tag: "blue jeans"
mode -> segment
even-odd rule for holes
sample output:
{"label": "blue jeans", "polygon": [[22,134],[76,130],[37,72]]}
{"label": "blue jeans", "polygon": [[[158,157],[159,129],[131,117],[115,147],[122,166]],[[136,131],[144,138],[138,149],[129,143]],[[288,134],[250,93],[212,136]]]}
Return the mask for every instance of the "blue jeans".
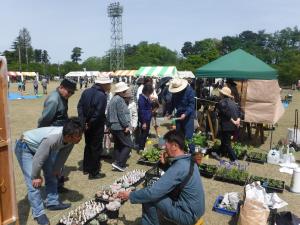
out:
{"label": "blue jeans", "polygon": [[[43,214],[45,214],[43,202],[40,189],[34,188],[32,185],[31,172],[32,174],[32,165],[34,154],[28,147],[26,143],[19,140],[16,142],[15,153],[18,161],[24,176],[24,177],[28,192],[28,199],[30,203],[32,209],[32,213],[34,218],[41,216]],[[45,181],[45,188],[47,196],[46,202],[46,206],[55,205],[59,205],[59,198],[57,190],[57,180],[53,173],[53,165],[57,155],[53,152],[51,152],[48,158],[45,162],[42,168],[43,170]]]}
{"label": "blue jeans", "polygon": [[[192,116],[188,116],[190,117],[186,117],[183,121],[181,120],[176,120],[176,131],[179,132],[183,133],[186,140],[191,140],[193,136],[194,130],[194,117]],[[194,153],[195,151],[195,145],[193,144],[189,144],[189,151],[190,153]]]}
{"label": "blue jeans", "polygon": [[159,220],[157,212],[158,209],[164,216],[180,225],[192,225],[195,223],[195,219],[193,217],[192,213],[184,211],[179,207],[174,206],[172,200],[168,197],[164,197],[166,198],[163,198],[157,202],[151,203],[144,203],[142,206],[142,212],[143,210],[142,219],[142,225],[159,225]]}

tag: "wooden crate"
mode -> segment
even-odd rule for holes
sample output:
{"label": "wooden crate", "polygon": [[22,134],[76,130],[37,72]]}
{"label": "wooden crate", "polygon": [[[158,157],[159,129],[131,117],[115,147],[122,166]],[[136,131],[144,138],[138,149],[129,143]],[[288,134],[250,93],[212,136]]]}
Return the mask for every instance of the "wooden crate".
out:
{"label": "wooden crate", "polygon": [[18,224],[18,215],[17,211],[16,202],[15,188],[13,167],[12,152],[10,142],[10,136],[8,118],[7,90],[7,70],[6,61],[5,57],[0,57],[0,225]]}

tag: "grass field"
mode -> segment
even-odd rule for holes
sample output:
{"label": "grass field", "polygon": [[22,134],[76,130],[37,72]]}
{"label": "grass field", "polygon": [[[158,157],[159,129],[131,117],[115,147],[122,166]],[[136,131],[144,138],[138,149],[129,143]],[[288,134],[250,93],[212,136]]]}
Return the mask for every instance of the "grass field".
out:
{"label": "grass field", "polygon": [[[98,188],[103,185],[111,184],[115,178],[120,177],[122,173],[112,171],[110,161],[104,161],[102,169],[106,176],[105,178],[98,180],[90,181],[86,175],[83,175],[81,167],[83,155],[84,139],[77,145],[76,145],[67,161],[65,171],[70,180],[64,186],[69,189],[69,192],[61,194],[61,200],[72,203],[72,208],[93,197]],[[21,135],[23,131],[32,129],[37,127],[37,121],[41,114],[45,97],[34,100],[21,100],[9,101],[10,124],[12,140],[16,139]],[[219,214],[212,211],[212,207],[215,200],[218,195],[234,191],[243,193],[243,187],[231,184],[221,182],[210,179],[202,178],[205,190],[206,209],[205,216],[205,224],[216,225],[235,224],[235,220],[230,217]],[[27,191],[19,165],[14,157],[15,178],[19,216],[21,225],[30,224],[36,224],[31,216],[29,204],[27,198]],[[293,92],[293,100],[286,111],[284,115],[280,120],[273,134],[273,142],[277,142],[282,137],[286,137],[288,127],[293,127],[294,111],[299,106],[300,98],[300,92]],[[251,174],[284,180],[288,187],[291,181],[291,175],[280,173],[278,166],[267,164],[262,165],[253,163],[250,163],[248,169]],[[129,225],[140,224],[141,210],[141,205],[132,205],[128,202],[120,209],[120,219],[119,224]],[[285,190],[282,194],[278,194],[281,198],[288,202],[289,205],[283,209],[291,211],[300,217],[300,195],[295,194]],[[77,116],[77,103],[80,97],[81,91],[79,90],[69,99],[69,116]],[[56,224],[61,216],[69,210],[52,212],[47,210],[47,214],[52,224]],[[149,169],[149,167],[136,164],[136,162],[139,157],[134,151],[129,161],[129,170],[137,168]],[[263,151],[269,151],[269,141],[270,137],[269,132],[264,132],[267,137],[265,143],[258,147]],[[27,94],[33,94],[33,87],[32,83],[27,83]],[[204,158],[204,162],[213,164],[217,164],[217,160]],[[55,89],[58,83],[52,82],[49,86],[49,92]],[[298,151],[296,155],[297,162],[300,163],[300,155]],[[10,91],[16,91],[16,87],[13,83]],[[258,146],[258,141],[254,143]]]}

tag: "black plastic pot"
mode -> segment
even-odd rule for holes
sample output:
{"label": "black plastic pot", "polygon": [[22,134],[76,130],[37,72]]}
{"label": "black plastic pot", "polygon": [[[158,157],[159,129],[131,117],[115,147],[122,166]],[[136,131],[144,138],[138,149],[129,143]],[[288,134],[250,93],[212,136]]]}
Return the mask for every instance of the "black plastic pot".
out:
{"label": "black plastic pot", "polygon": [[107,225],[108,220],[104,220],[106,221],[99,221],[99,224],[102,225]]}
{"label": "black plastic pot", "polygon": [[119,210],[112,211],[108,210],[107,209],[106,213],[109,219],[117,219],[119,216]]}

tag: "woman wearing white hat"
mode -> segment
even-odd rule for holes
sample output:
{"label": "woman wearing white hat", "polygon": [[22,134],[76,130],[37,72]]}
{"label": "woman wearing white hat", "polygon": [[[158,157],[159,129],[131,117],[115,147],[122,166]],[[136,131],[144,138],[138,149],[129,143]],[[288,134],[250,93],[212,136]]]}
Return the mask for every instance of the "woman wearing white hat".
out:
{"label": "woman wearing white hat", "polygon": [[112,163],[112,167],[117,170],[123,172],[125,171],[127,159],[129,158],[130,151],[133,146],[130,133],[130,113],[127,105],[124,99],[126,92],[129,88],[127,84],[123,82],[120,82],[115,85],[115,91],[114,89],[115,94],[111,100],[108,107],[107,114],[108,125],[111,132],[113,136],[114,142],[114,158],[115,162]]}
{"label": "woman wearing white hat", "polygon": [[[186,80],[178,78],[174,78],[169,83],[169,90],[172,94],[172,100],[170,108],[168,109],[168,113],[170,116],[175,108],[176,110],[176,117],[179,118],[176,122],[176,130],[183,133],[186,139],[189,140],[192,138],[194,131],[194,127],[195,105],[195,93],[191,86],[190,86]],[[189,144],[189,149],[190,153],[194,153],[196,147],[192,144]]]}
{"label": "woman wearing white hat", "polygon": [[[221,141],[220,152],[218,153],[227,153],[229,156],[230,160],[236,163],[237,163],[237,157],[233,150],[231,146],[231,137],[235,132],[238,128],[240,123],[240,114],[239,109],[237,105],[234,101],[232,96],[231,91],[228,87],[224,87],[218,92],[220,92],[222,99],[217,105],[219,112],[220,121]],[[216,152],[212,154],[218,158],[219,158],[219,156]]]}

